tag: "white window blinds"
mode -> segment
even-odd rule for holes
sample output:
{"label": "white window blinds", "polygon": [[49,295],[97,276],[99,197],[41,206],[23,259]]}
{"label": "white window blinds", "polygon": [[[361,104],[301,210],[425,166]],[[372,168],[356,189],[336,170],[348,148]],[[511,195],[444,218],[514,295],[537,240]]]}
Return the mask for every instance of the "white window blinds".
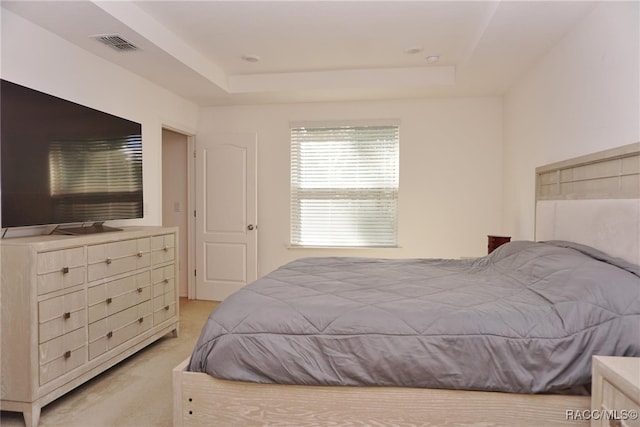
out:
{"label": "white window blinds", "polygon": [[329,246],[384,247],[397,246],[397,203],[399,179],[399,126],[337,126],[319,128],[297,127],[291,128],[291,244],[295,246]]}

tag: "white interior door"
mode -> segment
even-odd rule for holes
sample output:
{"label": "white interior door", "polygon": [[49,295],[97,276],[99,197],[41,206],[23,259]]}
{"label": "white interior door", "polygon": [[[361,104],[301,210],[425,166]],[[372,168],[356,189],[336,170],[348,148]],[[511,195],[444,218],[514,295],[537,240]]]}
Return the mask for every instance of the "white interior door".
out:
{"label": "white interior door", "polygon": [[198,138],[196,145],[196,298],[220,301],[246,284],[257,278],[257,138],[256,134],[219,134],[206,141]]}

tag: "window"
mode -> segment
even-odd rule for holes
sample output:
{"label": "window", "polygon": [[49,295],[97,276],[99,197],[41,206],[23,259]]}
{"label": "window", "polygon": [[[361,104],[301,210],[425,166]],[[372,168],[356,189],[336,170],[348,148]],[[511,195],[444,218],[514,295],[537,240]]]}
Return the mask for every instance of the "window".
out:
{"label": "window", "polygon": [[392,247],[397,245],[397,206],[399,175],[399,128],[396,124],[371,126],[293,127],[291,131],[291,245],[296,246],[380,247]]}

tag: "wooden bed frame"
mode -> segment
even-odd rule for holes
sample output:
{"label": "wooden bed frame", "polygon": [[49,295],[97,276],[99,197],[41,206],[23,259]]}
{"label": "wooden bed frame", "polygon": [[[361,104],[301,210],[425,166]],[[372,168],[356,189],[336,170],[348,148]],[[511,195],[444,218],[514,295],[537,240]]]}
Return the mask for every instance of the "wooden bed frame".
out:
{"label": "wooden bed frame", "polygon": [[[296,426],[461,426],[573,426],[588,425],[588,420],[575,420],[572,414],[590,409],[590,396],[552,395],[532,395],[492,392],[391,387],[303,386],[249,383],[216,379],[207,374],[186,371],[189,358],[173,369],[174,426],[255,426],[259,425]],[[640,142],[536,169],[536,240],[562,239],[590,245],[612,255],[640,264]],[[575,212],[581,212],[577,222]]]}

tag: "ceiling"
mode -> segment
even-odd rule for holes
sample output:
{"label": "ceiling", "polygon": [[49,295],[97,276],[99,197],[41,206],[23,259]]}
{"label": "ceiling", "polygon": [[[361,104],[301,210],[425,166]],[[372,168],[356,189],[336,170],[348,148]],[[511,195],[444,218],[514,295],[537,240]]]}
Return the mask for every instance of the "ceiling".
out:
{"label": "ceiling", "polygon": [[[595,3],[582,1],[330,1],[85,1],[2,1],[2,7],[13,12],[88,51],[118,65],[202,106],[235,104],[387,99],[438,96],[477,96],[502,94],[593,8]],[[118,51],[95,40],[92,35],[117,34],[139,48],[134,51]],[[428,55],[440,57],[436,63],[427,62]]]}

